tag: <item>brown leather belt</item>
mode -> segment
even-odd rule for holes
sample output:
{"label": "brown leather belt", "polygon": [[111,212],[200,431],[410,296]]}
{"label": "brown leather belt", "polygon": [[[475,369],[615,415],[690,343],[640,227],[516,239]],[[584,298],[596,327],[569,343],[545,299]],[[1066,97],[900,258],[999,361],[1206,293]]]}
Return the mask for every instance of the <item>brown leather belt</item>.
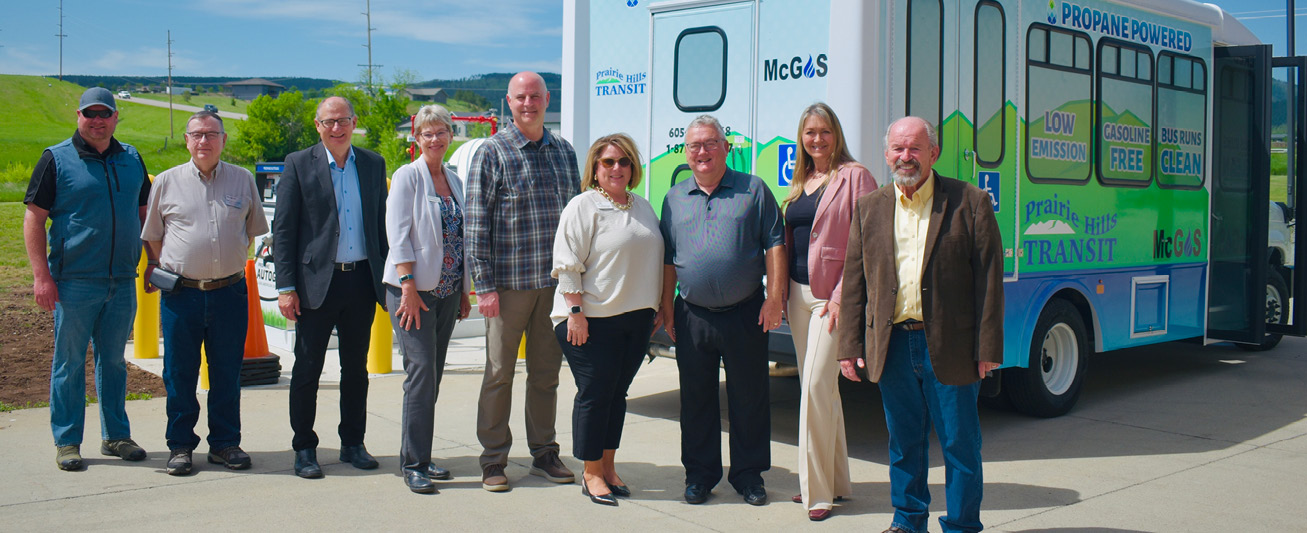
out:
{"label": "brown leather belt", "polygon": [[179,282],[183,287],[195,288],[204,291],[209,291],[214,290],[228,286],[243,280],[244,276],[244,272],[239,272],[229,277],[213,280],[194,280],[182,277]]}
{"label": "brown leather belt", "polygon": [[892,328],[905,331],[920,331],[924,329],[924,322],[911,319],[906,321],[894,324]]}

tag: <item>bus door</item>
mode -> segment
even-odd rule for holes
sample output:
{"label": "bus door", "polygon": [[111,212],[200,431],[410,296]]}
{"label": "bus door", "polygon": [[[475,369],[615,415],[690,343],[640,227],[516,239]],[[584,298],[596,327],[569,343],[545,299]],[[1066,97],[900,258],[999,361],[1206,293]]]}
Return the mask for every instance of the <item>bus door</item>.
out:
{"label": "bus door", "polygon": [[719,120],[726,131],[731,150],[726,156],[728,167],[751,174],[754,160],[752,112],[754,93],[755,21],[757,6],[754,1],[696,2],[687,9],[684,2],[668,2],[652,5],[652,49],[649,148],[650,163],[645,192],[656,212],[660,212],[662,199],[673,184],[691,178],[684,151],[685,130],[690,121],[701,114],[711,114]]}
{"label": "bus door", "polygon": [[1307,268],[1295,268],[1300,265],[1307,267],[1307,250],[1294,245],[1307,234],[1307,225],[1296,224],[1307,215],[1307,202],[1301,201],[1307,167],[1300,158],[1307,146],[1307,57],[1277,57],[1272,60],[1272,126],[1268,224],[1268,252],[1266,292],[1266,326],[1268,335],[1307,335],[1307,317],[1302,307],[1293,304],[1303,301],[1303,291],[1307,289]]}
{"label": "bus door", "polygon": [[1213,133],[1210,196],[1209,281],[1207,339],[1260,344],[1266,335],[1265,310],[1269,191],[1271,144],[1271,58],[1269,45],[1214,48],[1213,89]]}
{"label": "bus door", "polygon": [[1017,101],[1016,76],[1018,6],[1013,0],[902,0],[902,13],[906,22],[902,50],[905,71],[903,93],[905,114],[921,117],[936,125],[942,150],[934,169],[941,175],[970,182],[990,193],[994,211],[1001,229],[1005,251],[1004,270],[1007,277],[1016,276],[1016,172],[1017,166],[1015,109],[1009,106]]}

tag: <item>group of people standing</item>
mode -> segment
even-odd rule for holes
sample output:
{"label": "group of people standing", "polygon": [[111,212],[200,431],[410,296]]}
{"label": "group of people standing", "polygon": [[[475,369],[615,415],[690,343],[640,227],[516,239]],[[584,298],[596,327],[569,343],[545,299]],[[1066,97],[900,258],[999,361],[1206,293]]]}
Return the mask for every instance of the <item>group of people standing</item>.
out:
{"label": "group of people standing", "polygon": [[[287,156],[272,227],[280,312],[298,325],[289,400],[295,474],[321,478],[314,427],[318,382],[332,330],[337,334],[340,360],[340,460],[366,470],[379,466],[364,444],[368,381],[365,364],[375,303],[384,304],[402,352],[405,372],[400,467],[409,490],[429,494],[453,474],[432,461],[435,406],[452,328],[470,313],[472,286],[487,329],[486,362],[477,413],[482,487],[491,492],[509,491],[510,410],[519,343],[525,339],[525,420],[532,475],[571,484],[576,476],[560,459],[555,427],[560,366],[565,357],[577,386],[573,415],[573,455],[583,463],[581,490],[592,502],[612,506],[632,492],[615,467],[630,388],[652,333],[660,326],[676,342],[686,503],[703,504],[723,476],[718,374],[725,368],[729,424],[729,484],[752,506],[768,502],[762,475],[772,464],[767,334],[788,317],[800,366],[799,501],[815,522],[829,517],[836,502],[852,494],[838,375],[880,382],[890,438],[892,525],[888,531],[925,531],[929,504],[927,437],[933,425],[946,456],[948,513],[940,522],[945,531],[978,531],[981,494],[980,435],[975,402],[981,377],[1001,363],[1002,245],[985,192],[932,172],[940,147],[932,125],[914,116],[895,121],[885,135],[885,153],[895,186],[879,188],[868,169],[852,158],[834,110],[818,102],[800,114],[794,179],[780,204],[762,179],[726,167],[731,146],[724,127],[710,115],[697,116],[685,131],[685,154],[692,177],[671,186],[657,215],[648,200],[632,192],[641,182],[643,165],[635,142],[623,133],[598,138],[578,166],[572,145],[543,126],[550,95],[539,75],[527,71],[511,78],[506,99],[514,119],[481,147],[462,177],[442,162],[454,133],[450,113],[436,104],[421,108],[412,126],[422,156],[395,171],[387,194],[384,159],[350,143],[357,120],[349,101],[335,96],[320,103],[314,118],[322,143]],[[250,172],[219,160],[227,137],[216,114],[199,112],[186,123],[191,161],[148,181],[139,153],[111,138],[118,114],[110,92],[96,87],[83,94],[74,138],[48,149],[34,171],[24,229],[40,307],[56,312],[51,412],[60,469],[80,469],[82,367],[87,340],[94,340],[106,454],[139,461],[147,455],[131,438],[123,405],[123,347],[135,305],[132,279],[142,240],[148,244],[147,290],[154,290],[156,268],[179,278],[162,297],[170,475],[191,473],[199,406],[194,394],[202,342],[210,365],[208,461],[236,470],[251,466],[240,446],[239,370],[246,320],[243,266],[251,238],[268,230]],[[52,219],[47,253],[45,217]]]}

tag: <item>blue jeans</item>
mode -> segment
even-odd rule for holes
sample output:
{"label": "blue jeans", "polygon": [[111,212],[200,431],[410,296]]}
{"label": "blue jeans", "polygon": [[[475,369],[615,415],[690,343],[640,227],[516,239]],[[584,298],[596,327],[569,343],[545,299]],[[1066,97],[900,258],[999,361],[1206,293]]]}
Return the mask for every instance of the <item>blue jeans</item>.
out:
{"label": "blue jeans", "polygon": [[240,382],[247,328],[248,307],[246,283],[242,281],[219,289],[208,291],[179,286],[175,291],[163,294],[161,300],[161,321],[165,351],[163,376],[168,396],[166,406],[168,421],[165,434],[169,449],[195,449],[201,441],[194,431],[199,418],[200,408],[196,395],[201,358],[201,343],[205,348],[210,388],[207,399],[209,432],[207,439],[211,450],[216,451],[240,444]]}
{"label": "blue jeans", "polygon": [[962,387],[941,384],[934,374],[924,331],[903,331],[895,329],[892,334],[882,376],[879,382],[889,434],[891,502],[895,509],[892,525],[913,532],[926,532],[930,498],[928,483],[929,453],[928,437],[933,423],[941,445],[945,461],[947,514],[938,520],[944,532],[979,531],[983,528],[979,517],[983,488],[981,453],[982,447],[977,405],[979,381]]}
{"label": "blue jeans", "polygon": [[56,282],[59,298],[54,311],[55,342],[50,385],[51,428],[56,446],[78,445],[82,443],[86,402],[85,369],[87,345],[91,343],[94,349],[96,394],[100,408],[102,439],[107,440],[129,438],[131,433],[125,409],[126,381],[127,374],[124,353],[125,344],[132,327],[136,304],[134,278],[116,279],[70,279]]}

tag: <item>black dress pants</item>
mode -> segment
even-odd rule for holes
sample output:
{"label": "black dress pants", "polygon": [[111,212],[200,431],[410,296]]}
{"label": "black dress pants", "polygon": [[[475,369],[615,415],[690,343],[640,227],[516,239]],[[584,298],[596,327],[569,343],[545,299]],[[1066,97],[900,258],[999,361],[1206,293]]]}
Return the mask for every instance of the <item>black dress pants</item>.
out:
{"label": "black dress pants", "polygon": [[655,314],[650,307],[610,317],[587,318],[589,339],[579,347],[567,341],[567,321],[555,326],[555,334],[577,385],[573,411],[574,456],[581,461],[597,461],[602,459],[604,450],[619,448],[626,411],[626,395],[646,352]]}
{"label": "black dress pants", "polygon": [[711,488],[721,480],[723,469],[721,453],[721,423],[719,398],[720,368],[725,367],[728,408],[730,465],[728,481],[737,491],[762,482],[761,474],[770,468],[770,411],[767,334],[757,322],[765,298],[761,288],[754,295],[730,309],[715,311],[686,302],[678,296],[675,301],[676,359],[680,375],[682,450],[682,462],[686,470],[686,484],[699,483]]}
{"label": "black dress pants", "polygon": [[362,445],[364,440],[368,383],[366,365],[371,329],[377,301],[368,263],[359,263],[357,268],[349,272],[335,271],[323,304],[314,310],[303,307],[297,323],[294,350],[295,357],[290,386],[290,420],[293,433],[292,447],[296,451],[318,447],[319,439],[314,429],[319,381],[332,331],[336,330],[341,371],[340,392],[340,423],[338,430],[342,446]]}

